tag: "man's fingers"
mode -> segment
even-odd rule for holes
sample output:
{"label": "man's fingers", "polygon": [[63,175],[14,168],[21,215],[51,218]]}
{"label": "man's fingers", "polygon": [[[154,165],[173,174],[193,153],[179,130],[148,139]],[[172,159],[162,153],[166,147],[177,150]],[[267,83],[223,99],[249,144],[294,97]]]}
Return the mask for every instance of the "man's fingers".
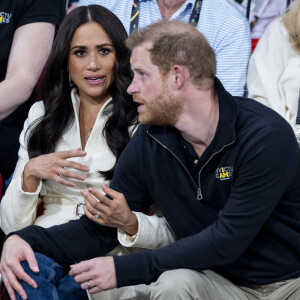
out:
{"label": "man's fingers", "polygon": [[97,287],[94,287],[88,290],[89,293],[92,294],[97,293],[103,291],[101,289],[96,286]]}
{"label": "man's fingers", "polygon": [[79,283],[83,283],[89,281],[91,277],[91,273],[90,275],[89,272],[84,272],[79,274],[78,274],[74,276],[74,280]]}
{"label": "man's fingers", "polygon": [[19,266],[12,269],[15,274],[17,277],[18,278],[22,280],[32,287],[35,288],[37,288],[37,285],[35,281],[25,272],[21,266],[20,264]]}
{"label": "man's fingers", "polygon": [[89,264],[85,261],[81,262],[77,264],[71,265],[70,268],[69,274],[72,276],[76,276],[76,275],[81,273],[84,272],[88,272],[86,271],[90,270]]}
{"label": "man's fingers", "polygon": [[39,269],[37,261],[34,254],[33,250],[30,247],[29,251],[27,251],[26,255],[26,259],[30,268],[33,272],[38,273],[39,271]]}
{"label": "man's fingers", "polygon": [[5,273],[3,272],[1,272],[3,283],[4,281],[5,286],[10,297],[11,298],[9,299],[16,300],[16,297],[15,292],[9,283],[9,282]]}
{"label": "man's fingers", "polygon": [[27,295],[26,293],[18,281],[15,274],[10,270],[8,268],[5,273],[7,277],[7,281],[10,283],[8,285],[13,291],[10,290],[9,294],[15,294],[14,290],[15,291],[23,298],[21,299],[27,299]]}

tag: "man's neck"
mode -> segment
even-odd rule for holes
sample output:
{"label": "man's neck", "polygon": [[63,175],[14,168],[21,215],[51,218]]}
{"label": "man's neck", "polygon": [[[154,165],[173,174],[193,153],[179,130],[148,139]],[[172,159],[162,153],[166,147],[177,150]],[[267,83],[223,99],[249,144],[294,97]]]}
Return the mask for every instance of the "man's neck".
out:
{"label": "man's neck", "polygon": [[186,0],[157,0],[157,3],[159,7],[162,18],[167,19],[169,19],[182,5]]}
{"label": "man's neck", "polygon": [[207,91],[197,91],[194,93],[189,93],[186,107],[183,114],[180,118],[175,127],[179,130],[182,136],[190,143],[191,143],[199,157],[200,157],[205,150],[212,141],[215,135],[218,124],[219,118],[219,106],[218,97],[215,89]]}

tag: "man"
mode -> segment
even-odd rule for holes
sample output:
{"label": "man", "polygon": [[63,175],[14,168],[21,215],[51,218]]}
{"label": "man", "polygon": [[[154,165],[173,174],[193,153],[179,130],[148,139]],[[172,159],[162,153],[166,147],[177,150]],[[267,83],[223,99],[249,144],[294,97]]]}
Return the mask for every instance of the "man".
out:
{"label": "man", "polygon": [[[165,22],[151,25],[139,34],[132,35],[128,40],[128,47],[133,48],[132,64],[135,75],[128,91],[140,105],[138,109],[140,121],[145,124],[140,126],[120,158],[110,189],[104,191],[111,196],[112,205],[117,206],[125,197],[132,210],[143,211],[153,202],[160,208],[175,234],[178,241],[160,249],[122,256],[96,258],[71,266],[70,274],[86,289],[93,293],[112,288],[152,282],[150,299],[267,299],[271,300],[298,299],[300,291],[300,264],[299,260],[300,242],[300,187],[298,183],[298,175],[300,171],[300,153],[293,131],[286,121],[270,109],[250,99],[232,97],[215,76],[216,61],[213,51],[206,40],[194,27],[178,22]],[[28,260],[31,270],[37,272],[37,265],[29,244],[37,251],[41,252],[61,262],[79,261],[104,254],[114,247],[115,236],[103,227],[97,226],[85,218],[48,229],[31,226],[20,231],[8,238],[4,246],[1,267],[7,286],[19,290],[16,275],[35,287],[35,283],[22,270],[18,261]],[[97,206],[105,205],[108,200],[105,196],[92,192],[102,203]],[[99,216],[99,212],[90,207],[89,211]],[[76,238],[71,236],[76,231]]]}
{"label": "man", "polygon": [[251,43],[249,23],[243,13],[226,0],[126,0],[80,0],[78,6],[87,5],[98,4],[103,6],[112,11],[122,22],[128,34],[134,29],[141,29],[161,19],[176,20],[182,21],[186,23],[192,22],[201,33],[205,36],[216,53],[217,61],[217,75],[228,91],[232,94],[238,96],[243,96],[246,83],[246,73],[251,47]]}

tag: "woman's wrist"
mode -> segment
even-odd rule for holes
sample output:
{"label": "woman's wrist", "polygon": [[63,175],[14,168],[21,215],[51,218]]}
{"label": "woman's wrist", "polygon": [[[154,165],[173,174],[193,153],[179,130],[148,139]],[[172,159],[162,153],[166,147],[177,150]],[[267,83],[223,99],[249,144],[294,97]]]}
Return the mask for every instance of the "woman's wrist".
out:
{"label": "woman's wrist", "polygon": [[119,228],[127,234],[131,236],[137,234],[138,230],[138,219],[136,215],[132,212],[131,212],[129,220],[126,225],[123,225],[123,226]]}
{"label": "woman's wrist", "polygon": [[40,182],[40,178],[34,176],[31,170],[30,161],[25,165],[23,172],[23,179],[22,190],[25,192],[35,192]]}

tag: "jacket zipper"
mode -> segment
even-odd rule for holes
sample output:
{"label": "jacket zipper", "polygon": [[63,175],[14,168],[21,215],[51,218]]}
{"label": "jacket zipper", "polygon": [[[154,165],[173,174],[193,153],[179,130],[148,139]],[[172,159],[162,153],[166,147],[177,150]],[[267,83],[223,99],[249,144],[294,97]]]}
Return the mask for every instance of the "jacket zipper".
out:
{"label": "jacket zipper", "polygon": [[225,145],[218,151],[212,154],[210,158],[207,161],[202,167],[199,172],[199,177],[198,175],[199,181],[199,186],[197,192],[197,200],[199,200],[199,201],[203,199],[201,188],[200,177],[201,177],[201,173],[203,169],[210,161],[214,156],[222,151],[223,151],[224,148],[231,145],[236,141],[234,140],[230,143]]}
{"label": "jacket zipper", "polygon": [[193,178],[189,172],[177,156],[167,147],[159,141],[154,137],[147,131],[148,135],[152,137],[155,141],[168,151],[172,154],[185,170],[187,172],[195,186],[196,186],[196,187],[198,191],[198,187],[196,183]]}
{"label": "jacket zipper", "polygon": [[167,147],[154,137],[147,131],[148,135],[152,137],[155,141],[172,154],[181,165],[188,174],[193,182],[197,189],[197,200],[199,200],[199,201],[203,199],[201,188],[200,180],[200,176],[203,169],[210,161],[215,155],[219,153],[226,147],[231,145],[235,142],[234,140],[230,143],[225,145],[217,152],[213,153],[209,159],[207,161],[202,167],[199,172],[199,186],[198,186],[189,172],[186,168],[182,163],[178,157]]}

